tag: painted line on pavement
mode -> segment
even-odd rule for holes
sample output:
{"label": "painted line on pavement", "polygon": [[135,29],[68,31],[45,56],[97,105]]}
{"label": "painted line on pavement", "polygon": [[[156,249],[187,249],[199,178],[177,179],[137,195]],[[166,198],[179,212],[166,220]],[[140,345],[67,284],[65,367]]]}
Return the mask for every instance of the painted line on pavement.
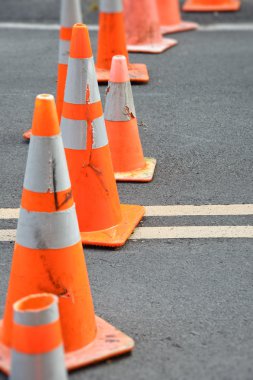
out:
{"label": "painted line on pavement", "polygon": [[[148,217],[153,217],[158,216],[162,217],[183,216],[232,216],[253,215],[253,204],[231,204],[229,205],[169,205],[145,206],[146,211],[145,216]],[[0,208],[0,219],[18,219],[19,213],[19,208]]]}
{"label": "painted line on pavement", "polygon": [[[221,24],[201,25],[197,31],[203,32],[202,31],[206,32],[227,31],[253,31],[253,23],[219,23]],[[15,29],[48,31],[59,30],[59,25],[57,24],[30,23],[11,22],[0,22],[0,29]],[[90,31],[98,31],[98,25],[91,24],[87,26]]]}
{"label": "painted line on pavement", "polygon": [[[236,238],[253,238],[253,226],[182,226],[176,227],[142,227],[136,228],[135,232],[131,235],[130,240],[136,240],[169,239],[199,239]],[[9,230],[0,230],[0,242],[8,242],[15,241],[16,233],[16,229]]]}

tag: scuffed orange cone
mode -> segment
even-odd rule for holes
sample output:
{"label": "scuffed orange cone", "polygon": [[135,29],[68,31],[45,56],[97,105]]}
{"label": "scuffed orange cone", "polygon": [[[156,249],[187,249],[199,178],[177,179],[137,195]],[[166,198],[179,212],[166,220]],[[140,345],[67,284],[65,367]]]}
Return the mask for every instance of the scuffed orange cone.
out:
{"label": "scuffed orange cone", "polygon": [[240,8],[241,4],[240,0],[186,0],[183,6],[183,11],[188,12],[214,12],[233,11],[238,11]]}
{"label": "scuffed orange cone", "polygon": [[139,134],[131,86],[128,73],[126,58],[123,56],[114,56],[112,62],[111,73],[106,96],[105,117],[107,131],[116,181],[123,181],[150,182],[153,178],[156,162],[155,158],[145,158],[143,152]]}
{"label": "scuffed orange cone", "polygon": [[67,380],[68,378],[64,360],[64,354],[62,336],[58,308],[58,299],[55,295],[49,294],[36,294],[24,298],[13,304],[14,314],[11,357],[11,371],[10,380]]}
{"label": "scuffed orange cone", "polygon": [[198,24],[193,22],[183,21],[181,18],[180,11],[179,0],[156,0],[157,2],[159,16],[161,28],[161,33],[164,34],[174,33],[195,30],[198,28]]}
{"label": "scuffed orange cone", "polygon": [[95,316],[89,282],[72,193],[54,99],[52,95],[39,95],[36,99],[31,138],[28,156],[15,245],[3,320],[0,326],[0,369],[8,374],[10,367],[10,350],[12,346],[13,322],[13,303],[24,297],[41,292],[46,293],[53,293],[59,297],[60,318],[65,351],[65,359],[67,368],[72,369],[87,365],[131,350],[134,344],[132,340],[101,319]]}
{"label": "scuffed orange cone", "polygon": [[146,65],[142,64],[131,64],[129,61],[126,44],[126,40],[125,31],[123,9],[122,0],[100,0],[99,26],[98,43],[98,49],[96,67],[97,76],[98,82],[102,82],[107,83],[109,80],[112,57],[118,54],[127,57],[130,80],[134,82],[140,82],[145,83],[149,81],[149,77]]}
{"label": "scuffed orange cone", "polygon": [[160,31],[160,26],[157,7],[156,0],[144,0],[140,1],[124,0],[125,19],[127,47],[129,52],[154,53],[161,53],[170,48],[177,45],[177,41],[173,39],[163,38]]}
{"label": "scuffed orange cone", "polygon": [[[70,46],[72,28],[75,23],[82,22],[82,17],[80,0],[61,0],[60,21],[59,45],[58,66],[58,73],[56,93],[56,104],[59,121],[60,122],[64,97],[64,92],[67,72],[67,68]],[[31,128],[22,135],[25,140],[30,140],[31,134]]]}
{"label": "scuffed orange cone", "polygon": [[66,85],[61,127],[74,198],[76,203],[78,220],[82,242],[89,245],[112,246],[121,246],[125,243],[144,214],[144,207],[136,205],[120,205],[112,164],[101,102],[92,54],[88,30],[85,25],[78,24],[73,27],[71,46]]}

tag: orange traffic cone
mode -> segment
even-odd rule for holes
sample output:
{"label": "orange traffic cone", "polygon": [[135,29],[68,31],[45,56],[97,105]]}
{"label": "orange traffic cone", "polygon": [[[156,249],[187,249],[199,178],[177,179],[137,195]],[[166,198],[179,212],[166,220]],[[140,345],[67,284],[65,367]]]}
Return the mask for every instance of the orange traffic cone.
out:
{"label": "orange traffic cone", "polygon": [[183,6],[183,11],[188,12],[214,12],[233,11],[238,11],[240,8],[241,4],[240,0],[186,0],[186,1]]}
{"label": "orange traffic cone", "polygon": [[160,20],[161,29],[161,33],[164,34],[174,33],[187,31],[194,30],[198,28],[198,24],[191,22],[182,21],[181,17],[180,12],[179,0],[157,0],[158,11]]}
{"label": "orange traffic cone", "polygon": [[177,44],[177,41],[173,39],[162,38],[160,30],[159,18],[157,9],[156,0],[144,0],[140,1],[124,0],[125,15],[126,33],[127,45],[128,51],[132,52],[153,53],[161,53]]}
{"label": "orange traffic cone", "polygon": [[[67,68],[69,53],[72,28],[75,23],[82,22],[82,17],[80,0],[61,0],[60,22],[59,45],[58,68],[58,77],[57,81],[56,98],[56,104],[59,121],[60,122],[64,97],[64,92],[67,72]],[[22,135],[25,140],[30,140],[31,132],[31,128]]]}
{"label": "orange traffic cone", "polygon": [[14,311],[13,331],[11,357],[11,371],[10,380],[68,380],[67,372],[65,368],[63,346],[61,328],[59,319],[58,304],[58,299],[55,295],[49,294],[37,294],[26,297],[15,303],[13,307]]}
{"label": "orange traffic cone", "polygon": [[131,64],[129,61],[126,44],[123,9],[122,0],[100,0],[99,30],[98,39],[98,48],[96,68],[98,82],[108,82],[110,73],[111,62],[114,55],[118,54],[126,56],[128,63],[129,75],[131,81],[144,83],[149,81],[149,77],[146,65],[142,64]]}
{"label": "orange traffic cone", "polygon": [[87,365],[131,350],[134,344],[132,340],[101,319],[95,316],[89,282],[72,193],[54,99],[52,95],[39,95],[36,99],[31,139],[28,157],[15,244],[5,310],[3,320],[0,326],[0,368],[8,374],[10,367],[10,349],[12,345],[13,321],[13,303],[26,296],[40,292],[53,293],[59,297],[59,308],[65,352],[65,359],[67,368],[72,369]]}
{"label": "orange traffic cone", "polygon": [[76,24],[73,28],[63,110],[61,127],[72,187],[77,209],[77,213],[82,242],[86,244],[106,246],[120,246],[124,244],[145,213],[143,206],[127,205],[120,205],[112,164],[106,131],[103,113],[93,59],[88,30],[84,24]]}
{"label": "orange traffic cone", "polygon": [[155,158],[144,158],[142,147],[139,135],[131,86],[128,73],[126,58],[123,56],[115,56],[113,57],[109,83],[106,95],[105,116],[106,125],[114,170],[116,180],[121,181],[150,182],[153,178],[156,162]]}

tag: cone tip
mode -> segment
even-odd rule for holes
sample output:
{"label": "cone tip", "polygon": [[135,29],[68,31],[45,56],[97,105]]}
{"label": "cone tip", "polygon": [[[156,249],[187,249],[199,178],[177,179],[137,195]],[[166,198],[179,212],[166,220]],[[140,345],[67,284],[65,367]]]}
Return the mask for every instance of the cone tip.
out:
{"label": "cone tip", "polygon": [[125,56],[123,55],[117,55],[113,57],[111,66],[110,77],[110,81],[113,82],[121,83],[128,82],[129,80],[129,75],[128,71],[127,60]]}
{"label": "cone tip", "polygon": [[88,29],[87,25],[81,23],[77,23],[73,25],[71,42],[70,53],[70,57],[73,58],[91,58],[92,56],[92,52]]}
{"label": "cone tip", "polygon": [[13,307],[14,311],[21,312],[36,312],[41,311],[47,309],[53,304],[58,304],[58,299],[55,295],[47,293],[44,293],[40,294],[33,294],[23,298],[17,301],[13,304]]}
{"label": "cone tip", "polygon": [[55,103],[54,96],[50,94],[40,94],[36,96],[32,128],[32,135],[39,136],[47,137],[56,135],[60,133],[59,123]]}

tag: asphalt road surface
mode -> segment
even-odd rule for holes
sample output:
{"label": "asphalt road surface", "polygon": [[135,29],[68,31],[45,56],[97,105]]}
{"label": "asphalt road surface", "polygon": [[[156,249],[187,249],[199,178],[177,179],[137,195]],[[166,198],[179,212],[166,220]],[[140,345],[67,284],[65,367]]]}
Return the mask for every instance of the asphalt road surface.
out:
{"label": "asphalt road surface", "polygon": [[[162,239],[142,239],[132,240],[119,250],[85,248],[86,257],[96,313],[132,337],[137,344],[133,354],[71,373],[70,379],[105,380],[253,380],[253,249],[252,238]],[[119,184],[121,202],[147,205],[206,205],[252,204],[253,76],[253,31],[235,31],[203,31],[177,34],[178,46],[160,55],[131,55],[131,62],[143,62],[148,65],[151,78],[149,85],[134,86],[133,90],[143,146],[146,155],[157,158],[158,164],[154,180],[151,184]],[[0,208],[18,208],[20,202],[28,145],[22,141],[22,132],[31,125],[34,98],[39,93],[55,93],[58,46],[57,31],[0,29],[0,163],[0,179],[1,185]],[[141,227],[200,226],[252,226],[253,216],[239,215],[164,216],[144,217]],[[57,8],[55,2],[1,0],[1,21],[38,22],[54,22]],[[1,253],[0,270],[1,314],[3,313],[14,242],[0,242]],[[208,16],[211,23],[216,16],[219,22],[253,22],[245,8],[240,14]],[[0,230],[16,228],[16,219],[0,220]],[[95,54],[97,33],[91,32],[91,38]],[[50,17],[46,17],[43,8],[48,4]],[[203,17],[198,14],[189,18],[200,21]],[[106,87],[100,86],[103,100]],[[250,0],[242,4],[250,8]]]}

